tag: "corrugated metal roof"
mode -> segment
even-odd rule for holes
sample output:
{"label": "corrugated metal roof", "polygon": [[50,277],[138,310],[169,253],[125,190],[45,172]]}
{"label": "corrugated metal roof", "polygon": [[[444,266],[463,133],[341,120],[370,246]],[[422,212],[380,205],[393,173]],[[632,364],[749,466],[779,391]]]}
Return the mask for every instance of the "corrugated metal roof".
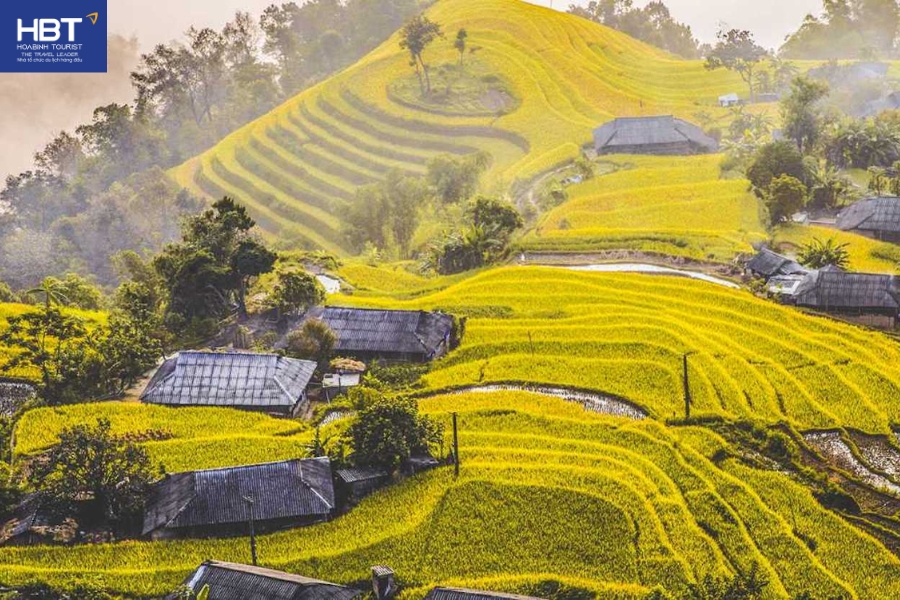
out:
{"label": "corrugated metal roof", "polygon": [[813,271],[800,285],[795,296],[797,305],[825,310],[843,310],[868,309],[897,310],[900,306],[900,285],[896,276],[859,273],[849,273],[837,270]]}
{"label": "corrugated metal roof", "polygon": [[165,405],[239,407],[289,410],[300,400],[314,373],[316,366],[313,362],[287,358],[271,354],[195,352],[182,352],[166,361],[154,376],[142,395],[141,400],[145,402]]}
{"label": "corrugated metal roof", "polygon": [[669,116],[618,118],[601,126],[594,131],[595,148],[600,149],[614,149],[618,147],[653,146],[684,143],[688,142],[712,152],[718,150],[718,142],[705,134],[700,127],[669,115]]}
{"label": "corrugated metal roof", "polygon": [[175,474],[156,484],[146,509],[143,530],[144,535],[161,528],[181,528],[242,523],[249,519],[248,497],[254,499],[254,518],[259,521],[292,518],[328,516],[335,507],[330,460],[324,457],[315,459],[297,460]]}
{"label": "corrugated metal roof", "polygon": [[453,326],[453,319],[448,315],[423,311],[412,311],[365,309],[334,307],[318,307],[308,313],[307,318],[323,320],[338,337],[335,349],[338,353],[389,353],[422,354],[429,356],[438,350],[442,342],[449,337]]}
{"label": "corrugated metal roof", "polygon": [[209,600],[352,600],[362,593],[358,590],[332,583],[303,577],[260,567],[215,561],[208,561],[202,565],[185,581],[185,585],[197,593],[205,586],[209,585]]}
{"label": "corrugated metal roof", "polygon": [[894,197],[880,197],[862,200],[847,208],[838,215],[837,222],[838,228],[845,231],[852,230],[893,232],[894,233],[900,232],[900,198]]}
{"label": "corrugated metal roof", "polygon": [[789,275],[804,274],[808,272],[807,269],[795,261],[763,247],[747,264],[747,269],[765,277],[771,277],[777,275]]}
{"label": "corrugated metal roof", "polygon": [[373,479],[390,477],[390,475],[386,470],[377,468],[348,468],[336,470],[336,476],[345,483],[353,483]]}
{"label": "corrugated metal roof", "polygon": [[431,590],[426,597],[426,600],[491,600],[495,599],[508,600],[541,600],[534,597],[499,592],[475,590],[461,588],[437,587]]}

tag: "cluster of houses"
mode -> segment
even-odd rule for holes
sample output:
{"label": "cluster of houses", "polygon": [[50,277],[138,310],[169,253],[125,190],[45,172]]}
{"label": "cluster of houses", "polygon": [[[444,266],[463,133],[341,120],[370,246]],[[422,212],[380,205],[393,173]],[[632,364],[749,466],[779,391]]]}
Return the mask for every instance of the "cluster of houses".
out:
{"label": "cluster of houses", "polygon": [[[186,578],[183,585],[197,595],[206,588],[209,600],[355,600],[367,594],[364,590],[256,566],[216,561],[206,561]],[[435,587],[428,592],[425,600],[540,600],[537,598],[497,592],[447,587]],[[377,600],[391,600],[399,590],[393,569],[385,566],[375,566],[371,568],[372,574],[372,589],[369,593]],[[173,600],[177,597],[173,595],[167,600]]]}
{"label": "cluster of houses", "polygon": [[[759,252],[746,263],[746,270],[749,275],[764,281],[769,292],[777,296],[784,303],[832,315],[867,326],[890,330],[895,329],[900,325],[900,277],[884,274],[848,272],[834,266],[817,269],[808,269],[794,260],[763,247]],[[851,232],[877,240],[900,243],[900,197],[875,197],[859,201],[839,213],[834,225],[839,230]]]}
{"label": "cluster of houses", "polygon": [[[325,521],[390,481],[392,474],[377,468],[334,469],[328,458],[322,457],[168,474],[154,485],[147,499],[140,534],[149,539],[225,536],[246,533],[248,521],[252,519],[258,531],[273,531]],[[224,407],[286,417],[295,417],[308,409],[316,363],[277,355],[246,352],[183,351],[165,360],[148,383],[140,399],[145,403],[175,407]],[[449,350],[454,322],[450,315],[420,311],[373,310],[328,307],[314,309],[304,317],[322,320],[337,334],[335,352],[342,356],[368,360],[425,362],[441,356]],[[0,544],[29,544],[54,542],[59,536],[38,495],[33,495],[20,505],[0,531]],[[432,456],[415,456],[402,467],[408,476],[440,464]],[[339,372],[330,375],[335,385],[347,387],[360,382]]]}

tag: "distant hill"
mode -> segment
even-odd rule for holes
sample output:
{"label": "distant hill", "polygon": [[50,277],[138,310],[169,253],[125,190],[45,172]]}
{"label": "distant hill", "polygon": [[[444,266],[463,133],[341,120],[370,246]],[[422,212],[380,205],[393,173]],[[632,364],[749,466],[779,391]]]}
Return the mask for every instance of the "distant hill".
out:
{"label": "distant hill", "polygon": [[[406,53],[399,47],[397,34],[352,67],[297,96],[229,136],[215,147],[171,171],[180,184],[208,197],[232,195],[248,205],[264,230],[291,247],[321,247],[339,254],[347,254],[341,234],[341,214],[358,186],[379,181],[393,168],[421,175],[429,158],[442,153],[462,155],[485,149],[493,157],[487,183],[508,186],[539,174],[576,156],[595,126],[615,116],[673,114],[689,119],[696,111],[720,112],[715,101],[720,94],[743,89],[736,75],[722,71],[708,72],[700,61],[682,61],[616,31],[573,16],[514,0],[441,0],[427,12],[429,18],[441,24],[446,35],[426,51],[436,89],[428,101],[422,99]],[[460,72],[452,42],[459,27],[469,32],[464,69]]]}

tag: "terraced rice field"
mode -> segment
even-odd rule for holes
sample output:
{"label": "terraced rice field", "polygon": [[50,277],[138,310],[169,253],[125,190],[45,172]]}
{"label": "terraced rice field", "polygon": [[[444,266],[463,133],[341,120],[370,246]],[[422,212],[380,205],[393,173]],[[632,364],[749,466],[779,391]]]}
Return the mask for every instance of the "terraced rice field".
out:
{"label": "terraced rice field", "polygon": [[434,390],[493,383],[510,382],[565,386],[598,391],[633,401],[655,418],[683,417],[682,360],[688,354],[693,416],[714,415],[790,422],[800,429],[847,427],[875,433],[889,433],[890,425],[900,423],[900,374],[896,368],[900,347],[894,338],[757,299],[749,293],[680,278],[631,274],[591,274],[551,268],[509,267],[485,272],[438,291],[413,297],[370,295],[332,298],[333,303],[400,308],[438,308],[469,317],[462,347],[438,363],[424,379],[428,388]]}
{"label": "terraced rice field", "polygon": [[850,262],[849,269],[855,271],[893,274],[897,272],[900,261],[900,246],[890,243],[877,241],[858,234],[819,226],[813,226],[792,225],[777,228],[773,242],[777,245],[795,252],[804,245],[817,238],[824,241],[832,239],[841,244],[847,244],[847,249],[850,255]]}
{"label": "terraced rice field", "polygon": [[752,252],[752,244],[767,240],[759,201],[748,190],[748,182],[742,179],[720,180],[720,155],[687,157],[612,156],[603,158],[616,164],[616,171],[568,188],[569,200],[544,215],[533,230],[526,235],[520,246],[527,250],[578,251],[594,251],[626,249],[706,260],[730,261],[738,252]]}
{"label": "terraced rice field", "polygon": [[193,191],[212,198],[231,194],[247,205],[264,229],[287,246],[323,248],[339,254],[346,253],[340,233],[340,216],[358,186],[379,181],[392,169],[421,175],[429,158],[442,153],[464,155],[483,150],[493,157],[487,183],[505,185],[534,176],[576,156],[594,127],[616,116],[671,113],[687,118],[700,107],[722,115],[715,102],[719,94],[743,88],[734,73],[705,71],[701,61],[681,61],[622,34],[578,18],[516,0],[441,0],[427,12],[429,17],[442,25],[449,39],[439,40],[425,52],[431,65],[455,64],[457,57],[451,38],[460,26],[469,32],[469,46],[477,54],[479,71],[490,70],[505,81],[518,104],[511,112],[462,114],[403,102],[392,93],[394,81],[411,75],[408,59],[394,36],[354,66],[294,98],[171,172],[176,180]]}
{"label": "terraced rice field", "polygon": [[[675,593],[708,574],[721,576],[756,564],[771,581],[766,598],[788,598],[809,590],[815,597],[890,598],[900,594],[899,560],[873,539],[821,507],[808,491],[785,474],[750,467],[735,459],[715,459],[728,444],[707,430],[691,428],[671,429],[651,420],[633,421],[589,413],[574,403],[523,392],[439,396],[420,402],[422,411],[446,421],[448,411],[459,411],[462,469],[458,480],[448,467],[411,479],[367,499],[352,512],[326,524],[260,537],[259,548],[262,565],[345,583],[364,581],[371,564],[390,564],[406,584],[409,596],[438,584],[528,592],[548,579],[593,591],[603,598],[641,598],[657,586]],[[54,582],[76,577],[98,578],[114,590],[135,595],[164,594],[200,562],[210,557],[237,561],[249,559],[246,539],[137,542],[69,548],[0,548],[0,580],[13,584],[37,576]],[[867,557],[852,562],[847,556]]]}
{"label": "terraced rice field", "polygon": [[94,425],[99,418],[110,421],[113,433],[126,436],[145,445],[154,464],[162,464],[169,473],[195,469],[205,469],[290,459],[305,455],[313,435],[311,427],[304,423],[230,409],[208,408],[172,408],[129,402],[105,402],[31,410],[17,422],[13,443],[16,461],[40,453],[58,441],[58,435],[63,429],[81,424]]}

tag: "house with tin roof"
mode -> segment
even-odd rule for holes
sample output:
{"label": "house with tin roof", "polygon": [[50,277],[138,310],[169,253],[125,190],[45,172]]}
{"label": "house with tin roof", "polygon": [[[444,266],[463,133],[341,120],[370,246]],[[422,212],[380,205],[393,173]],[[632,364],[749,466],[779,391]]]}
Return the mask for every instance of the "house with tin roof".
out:
{"label": "house with tin roof", "polygon": [[453,316],[437,312],[349,308],[328,306],[311,309],[304,318],[321,320],[334,332],[337,338],[334,351],[337,355],[354,357],[367,362],[371,360],[418,362],[427,362],[441,357],[449,351],[454,325]]}
{"label": "house with tin roof", "polygon": [[715,139],[709,136],[698,126],[670,115],[664,116],[617,118],[596,129],[593,134],[595,151],[600,155],[615,154],[686,155],[713,153],[718,152],[719,144]]}
{"label": "house with tin roof", "polygon": [[878,197],[865,199],[855,203],[841,212],[837,217],[836,226],[843,231],[851,231],[874,239],[896,243],[900,243],[900,198],[891,196],[892,197]]}
{"label": "house with tin roof", "polygon": [[811,272],[801,283],[793,297],[793,305],[830,314],[864,325],[885,329],[895,329],[900,321],[900,278],[895,276],[863,273],[850,273],[835,269],[825,269]]}
{"label": "house with tin roof", "polygon": [[334,516],[335,500],[331,464],[328,458],[322,457],[171,474],[153,486],[144,513],[142,534],[152,539],[164,539],[184,537],[215,537],[246,534],[251,511],[257,531],[273,531],[325,521]]}
{"label": "house with tin roof", "polygon": [[[203,563],[185,579],[183,585],[196,594],[200,593],[204,588],[208,588],[208,600],[353,600],[362,594],[360,590],[345,586],[255,566],[210,560]],[[168,600],[176,599],[173,594]]]}
{"label": "house with tin roof", "polygon": [[166,360],[153,377],[142,394],[141,402],[177,407],[188,406],[204,406],[230,408],[296,417],[308,404],[307,389],[317,366],[314,362],[283,357],[278,355],[231,352],[220,353],[187,351]]}

